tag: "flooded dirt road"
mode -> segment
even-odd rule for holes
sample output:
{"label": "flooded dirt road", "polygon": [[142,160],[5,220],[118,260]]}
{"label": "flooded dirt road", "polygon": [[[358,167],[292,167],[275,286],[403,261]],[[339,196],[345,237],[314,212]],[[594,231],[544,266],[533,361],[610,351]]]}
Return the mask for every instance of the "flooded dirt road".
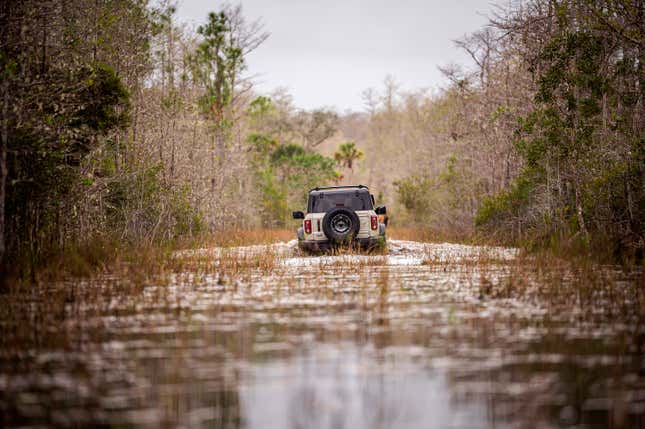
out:
{"label": "flooded dirt road", "polygon": [[0,366],[0,410],[3,426],[116,427],[308,428],[450,428],[645,427],[645,329],[640,304],[643,292],[642,273],[626,274],[612,267],[599,267],[593,282],[570,270],[543,266],[529,258],[518,262],[517,250],[390,240],[388,255],[301,256],[295,250],[295,242],[230,249],[207,249],[179,252],[175,257],[189,262],[163,282],[134,285],[130,278],[105,277],[92,282],[69,283],[2,302],[0,321],[4,338]]}

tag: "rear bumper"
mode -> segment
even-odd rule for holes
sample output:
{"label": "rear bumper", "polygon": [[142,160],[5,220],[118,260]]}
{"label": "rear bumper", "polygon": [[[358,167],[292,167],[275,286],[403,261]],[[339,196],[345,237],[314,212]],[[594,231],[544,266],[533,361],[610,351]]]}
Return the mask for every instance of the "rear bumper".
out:
{"label": "rear bumper", "polygon": [[[299,240],[298,245],[299,249],[311,252],[322,252],[330,250],[333,247],[339,247],[331,243],[327,240],[316,241],[310,240]],[[378,237],[360,238],[355,239],[351,244],[359,247],[364,250],[376,248],[384,243],[385,237],[383,236],[376,236]]]}

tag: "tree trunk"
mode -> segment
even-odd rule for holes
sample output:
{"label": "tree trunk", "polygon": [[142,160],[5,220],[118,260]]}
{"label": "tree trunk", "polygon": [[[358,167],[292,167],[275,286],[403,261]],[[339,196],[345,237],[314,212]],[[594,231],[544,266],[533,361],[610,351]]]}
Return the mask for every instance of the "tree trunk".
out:
{"label": "tree trunk", "polygon": [[119,156],[121,148],[121,138],[122,132],[118,131],[115,136],[115,146],[113,156],[114,154],[115,174],[117,174],[120,172],[119,157]]}
{"label": "tree trunk", "polygon": [[174,117],[171,124],[171,133],[170,137],[171,143],[171,150],[170,173],[170,181],[173,182],[175,174],[175,163],[176,139],[175,128],[176,120]]}
{"label": "tree trunk", "polygon": [[584,219],[582,206],[580,200],[578,186],[576,185],[575,195],[576,201],[576,208],[577,220],[580,230],[581,234],[584,236],[585,240],[589,241],[589,234]]}
{"label": "tree trunk", "polygon": [[8,137],[8,115],[9,95],[8,78],[5,76],[2,88],[2,122],[0,134],[0,271],[4,265],[5,249],[5,212],[6,190],[6,180],[8,172],[7,165]]}

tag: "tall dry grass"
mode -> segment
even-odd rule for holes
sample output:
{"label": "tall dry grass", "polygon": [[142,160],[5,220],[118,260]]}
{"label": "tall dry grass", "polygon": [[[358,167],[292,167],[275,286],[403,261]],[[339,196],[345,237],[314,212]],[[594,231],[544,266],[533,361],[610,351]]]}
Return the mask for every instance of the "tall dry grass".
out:
{"label": "tall dry grass", "polygon": [[387,236],[394,239],[403,240],[425,242],[445,242],[467,244],[490,244],[481,239],[481,238],[466,231],[452,230],[440,230],[432,229],[420,226],[389,226],[387,229]]}
{"label": "tall dry grass", "polygon": [[230,247],[254,245],[269,244],[280,242],[287,242],[296,239],[296,228],[290,229],[246,229],[227,231],[217,231],[179,242],[175,248],[192,248],[217,247]]}
{"label": "tall dry grass", "polygon": [[[215,232],[180,241],[159,243],[123,241],[116,237],[95,237],[87,242],[49,250],[38,264],[25,257],[6,270],[0,281],[0,293],[15,292],[72,278],[90,278],[100,275],[109,274],[144,282],[163,276],[181,267],[182,262],[172,257],[173,252],[180,249],[212,247],[229,247],[268,244],[293,240],[296,236],[295,230],[283,229],[256,229]],[[247,260],[241,265],[248,265],[253,263]]]}

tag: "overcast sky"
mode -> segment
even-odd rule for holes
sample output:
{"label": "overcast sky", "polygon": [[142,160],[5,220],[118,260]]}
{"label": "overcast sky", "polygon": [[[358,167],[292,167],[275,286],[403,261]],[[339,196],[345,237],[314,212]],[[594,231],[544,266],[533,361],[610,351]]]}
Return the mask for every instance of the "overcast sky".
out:
{"label": "overcast sky", "polygon": [[[491,8],[490,0],[242,0],[244,15],[250,20],[261,19],[270,35],[269,39],[248,57],[249,74],[255,75],[256,89],[264,94],[278,87],[287,87],[296,105],[303,108],[332,107],[342,111],[346,109],[363,110],[362,91],[370,86],[379,90],[386,75],[391,74],[403,89],[427,88],[435,90],[446,83],[436,66],[452,63],[466,64],[469,58],[454,47],[452,41],[483,26]],[[196,25],[203,22],[208,12],[220,8],[223,2],[196,0],[179,0],[178,21]]]}

